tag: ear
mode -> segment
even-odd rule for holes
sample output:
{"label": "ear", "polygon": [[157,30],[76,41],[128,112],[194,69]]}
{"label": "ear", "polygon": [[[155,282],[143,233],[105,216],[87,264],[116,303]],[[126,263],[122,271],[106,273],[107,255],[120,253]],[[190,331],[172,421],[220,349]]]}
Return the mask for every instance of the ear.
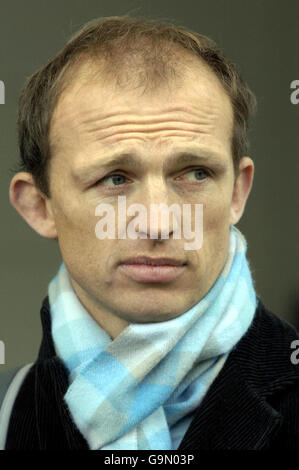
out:
{"label": "ear", "polygon": [[50,201],[41,191],[36,188],[32,174],[27,172],[19,172],[11,180],[9,191],[9,196],[11,204],[26,222],[39,234],[47,238],[57,238],[57,232]]}
{"label": "ear", "polygon": [[231,207],[230,214],[230,224],[234,225],[239,221],[244,211],[246,202],[250,192],[252,186],[254,173],[254,164],[251,158],[247,157],[242,157],[240,161],[239,168],[239,172],[235,181],[233,190]]}

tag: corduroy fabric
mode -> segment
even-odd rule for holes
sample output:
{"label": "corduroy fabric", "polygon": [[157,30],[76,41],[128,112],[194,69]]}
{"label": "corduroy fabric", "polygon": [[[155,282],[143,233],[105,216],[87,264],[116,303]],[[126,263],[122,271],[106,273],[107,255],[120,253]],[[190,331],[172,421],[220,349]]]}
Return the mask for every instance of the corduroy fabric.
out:
{"label": "corduroy fabric", "polygon": [[[299,450],[299,366],[291,362],[291,342],[295,339],[299,339],[299,335],[293,327],[267,310],[259,300],[253,321],[249,329],[231,352],[225,364],[208,391],[204,399],[194,414],[193,419],[178,449],[179,452],[224,449],[290,449]],[[43,337],[38,357],[28,374],[18,394],[11,417],[5,450],[88,450],[87,442],[73,422],[63,398],[68,386],[68,371],[60,359],[56,356],[51,333],[51,323],[48,297],[45,297],[41,311]]]}

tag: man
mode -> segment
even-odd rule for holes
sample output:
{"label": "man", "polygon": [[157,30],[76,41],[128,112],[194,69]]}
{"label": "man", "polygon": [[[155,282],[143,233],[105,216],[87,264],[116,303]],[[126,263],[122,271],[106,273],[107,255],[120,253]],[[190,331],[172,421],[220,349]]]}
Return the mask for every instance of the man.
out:
{"label": "man", "polygon": [[[299,367],[291,362],[291,343],[299,337],[296,331],[265,308],[256,294],[246,256],[246,239],[235,226],[242,216],[253,181],[254,164],[247,154],[247,127],[255,106],[254,96],[233,67],[208,38],[172,25],[126,17],[112,17],[93,21],[78,32],[59,54],[29,79],[20,99],[19,137],[22,166],[10,183],[10,202],[32,228],[42,236],[58,240],[63,262],[56,276],[49,284],[49,294],[42,305],[43,338],[38,358],[28,372],[17,395],[8,428],[6,449],[176,449],[180,450],[286,448],[299,448]],[[169,227],[163,214],[155,219],[149,215],[155,204],[190,209],[181,220],[173,216]],[[176,237],[182,222],[202,231],[202,242],[196,249],[186,249],[186,232]],[[115,236],[105,237],[99,217],[108,206],[115,216]],[[134,213],[135,203],[146,210],[146,215],[134,229],[137,237],[124,236]],[[122,200],[132,210],[124,214],[117,204]],[[202,219],[195,218],[198,207],[202,210]]]}

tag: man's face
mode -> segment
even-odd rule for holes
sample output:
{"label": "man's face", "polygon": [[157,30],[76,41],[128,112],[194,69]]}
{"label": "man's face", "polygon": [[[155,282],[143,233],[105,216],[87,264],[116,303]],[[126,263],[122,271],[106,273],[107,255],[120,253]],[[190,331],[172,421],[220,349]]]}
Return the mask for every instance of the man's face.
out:
{"label": "man's face", "polygon": [[[165,321],[183,314],[202,298],[214,283],[224,265],[227,256],[234,184],[234,173],[231,149],[233,114],[230,101],[214,74],[204,66],[195,64],[194,68],[185,74],[183,85],[170,87],[167,91],[141,95],[140,90],[124,91],[96,82],[88,83],[78,79],[62,96],[54,112],[50,135],[55,148],[50,167],[51,200],[46,201],[55,221],[62,256],[71,277],[72,284],[80,300],[90,313],[102,326],[117,319],[124,324]],[[195,204],[203,204],[203,243],[199,250],[184,250],[185,238],[175,239],[171,236],[159,243],[148,234],[148,239],[97,239],[94,229],[100,218],[95,216],[95,209],[101,202],[114,206],[117,220],[117,203],[119,195],[126,196],[127,207],[134,203],[143,204],[150,215],[150,204],[186,204],[191,204],[193,217]],[[185,264],[177,277],[167,282],[145,282],[134,278],[119,264],[126,259],[137,256],[147,256],[153,258],[167,257],[182,260]],[[104,167],[116,154],[137,159],[139,165],[131,165],[127,162]],[[194,154],[194,160],[188,162],[174,158],[180,153]],[[202,161],[195,157],[205,157]]]}

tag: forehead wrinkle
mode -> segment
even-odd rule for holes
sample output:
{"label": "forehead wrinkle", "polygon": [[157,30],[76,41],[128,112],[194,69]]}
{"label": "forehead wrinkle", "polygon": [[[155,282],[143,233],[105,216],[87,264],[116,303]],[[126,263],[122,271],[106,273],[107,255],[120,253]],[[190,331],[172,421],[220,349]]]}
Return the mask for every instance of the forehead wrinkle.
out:
{"label": "forehead wrinkle", "polygon": [[[142,116],[138,115],[138,120],[136,120],[136,115],[131,113],[129,115],[124,109],[120,115],[119,111],[115,112],[109,112],[108,116],[102,111],[93,113],[97,120],[83,116],[79,113],[76,115],[69,113],[72,117],[70,124],[79,137],[82,142],[90,143],[100,141],[104,142],[121,140],[133,138],[141,139],[145,136],[155,138],[158,132],[165,137],[169,137],[172,135],[190,136],[193,132],[199,135],[206,134],[212,134],[215,129],[218,135],[217,131],[220,114],[215,111],[210,109],[207,115],[201,111],[201,113],[196,113],[196,108],[194,105],[190,111],[185,111],[186,107],[172,107],[174,115],[166,111],[163,113],[159,112],[146,116]],[[87,110],[86,114],[91,114]],[[65,131],[65,126],[61,126]]]}
{"label": "forehead wrinkle", "polygon": [[[112,136],[116,137],[125,134],[133,134],[137,136],[140,133],[147,134],[161,132],[177,131],[181,132],[210,133],[215,129],[217,130],[217,125],[221,117],[218,105],[213,108],[205,109],[187,111],[177,110],[179,108],[174,108],[174,115],[168,111],[158,111],[154,114],[151,109],[151,114],[145,116],[143,115],[117,111],[113,113],[111,112],[107,115],[101,111],[99,116],[94,112],[94,116],[79,120],[82,129],[82,133],[93,134],[92,138],[96,140],[105,139]],[[227,125],[230,126],[230,121]]]}
{"label": "forehead wrinkle", "polygon": [[184,125],[181,121],[177,124],[163,123],[153,125],[149,125],[141,127],[138,123],[106,127],[103,129],[94,128],[88,132],[92,136],[92,140],[105,142],[107,139],[114,140],[119,140],[123,137],[125,139],[138,138],[148,138],[152,139],[156,138],[158,133],[161,138],[171,137],[175,135],[180,136],[185,136],[197,133],[198,135],[203,134],[211,134],[214,128],[213,123],[207,122],[202,122],[200,126],[193,126],[189,124]]}
{"label": "forehead wrinkle", "polygon": [[[108,119],[118,118],[118,116],[126,115],[127,120],[131,118],[136,119],[138,117],[140,123],[150,120],[153,122],[158,122],[164,118],[171,117],[173,113],[176,113],[176,119],[181,116],[182,121],[190,120],[190,122],[198,122],[198,112],[213,113],[212,109],[214,105],[208,104],[205,106],[201,104],[201,108],[191,105],[189,110],[187,106],[179,106],[167,107],[162,110],[160,109],[156,110],[156,112],[151,108],[146,115],[144,115],[146,109],[143,105],[141,112],[140,107],[136,107],[134,110],[123,107],[116,108],[115,111],[106,113],[97,108],[85,110],[81,110],[80,113],[82,117],[81,122],[84,126],[95,121],[100,120],[104,121]],[[85,120],[84,115],[89,115]],[[215,110],[220,107],[214,106]]]}
{"label": "forehead wrinkle", "polygon": [[[153,144],[158,141],[164,141],[166,142],[173,138],[177,140],[182,139],[185,141],[190,140],[194,140],[198,139],[203,143],[206,141],[210,142],[211,145],[216,142],[217,144],[220,139],[210,138],[210,133],[206,132],[199,132],[195,135],[194,131],[163,130],[165,131],[160,131],[148,133],[144,133],[131,132],[130,134],[126,132],[122,133],[118,132],[118,135],[112,134],[108,134],[101,138],[90,143],[97,145],[97,143],[107,146],[111,145],[115,145],[123,143],[126,145],[126,141],[130,141],[134,140],[135,143],[148,144]],[[206,136],[209,139],[205,139]]]}
{"label": "forehead wrinkle", "polygon": [[122,134],[128,132],[138,133],[142,132],[147,134],[150,133],[154,133],[165,130],[165,131],[176,130],[199,132],[207,132],[213,128],[215,119],[211,115],[210,119],[203,119],[191,122],[182,119],[178,120],[177,118],[169,119],[160,118],[154,121],[149,118],[140,122],[135,119],[127,120],[112,122],[103,124],[103,123],[97,121],[87,126],[84,130],[87,134],[99,135],[109,133],[109,134],[113,133]]}

